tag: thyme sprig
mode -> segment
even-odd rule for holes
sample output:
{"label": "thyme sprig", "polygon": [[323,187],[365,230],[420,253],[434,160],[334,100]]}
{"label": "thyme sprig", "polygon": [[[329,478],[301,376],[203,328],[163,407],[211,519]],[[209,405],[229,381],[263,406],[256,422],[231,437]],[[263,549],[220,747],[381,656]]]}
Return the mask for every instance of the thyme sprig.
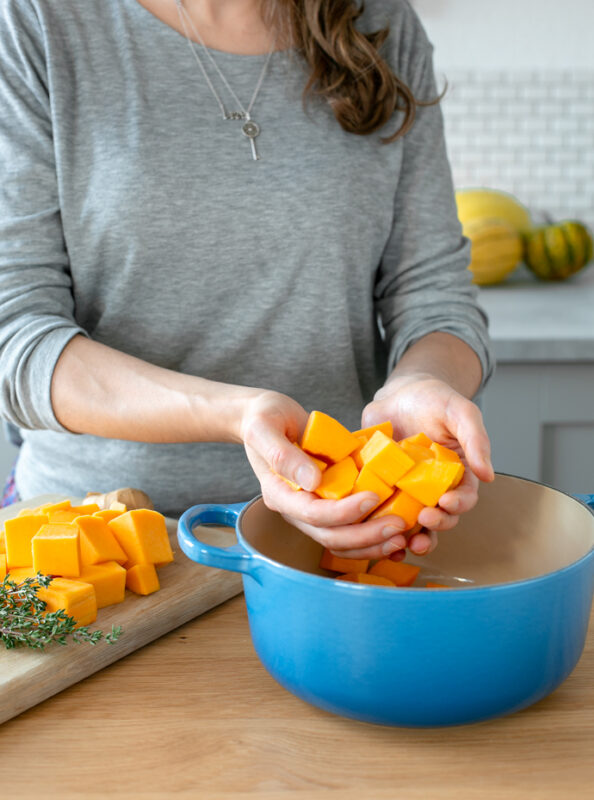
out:
{"label": "thyme sprig", "polygon": [[37,573],[36,577],[29,577],[18,583],[11,579],[9,573],[0,584],[0,639],[7,649],[25,647],[42,650],[50,643],[65,645],[70,641],[94,645],[103,639],[110,645],[117,640],[121,632],[121,626],[113,626],[110,632],[104,635],[100,630],[90,631],[87,626],[76,628],[77,621],[63,610],[45,613],[46,604],[38,595],[39,588],[50,586],[53,577]]}

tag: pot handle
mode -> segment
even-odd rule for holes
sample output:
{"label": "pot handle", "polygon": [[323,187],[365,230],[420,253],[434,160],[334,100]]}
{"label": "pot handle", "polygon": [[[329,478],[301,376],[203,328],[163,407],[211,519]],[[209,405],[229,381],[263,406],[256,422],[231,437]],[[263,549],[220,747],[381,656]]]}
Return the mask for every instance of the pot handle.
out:
{"label": "pot handle", "polygon": [[227,548],[216,547],[205,543],[196,538],[192,529],[198,524],[215,524],[235,528],[240,513],[246,503],[227,504],[228,505],[210,504],[200,504],[187,509],[181,516],[178,522],[177,535],[180,546],[185,555],[192,560],[205,565],[231,571],[253,574],[257,565],[258,557],[250,553],[238,543]]}

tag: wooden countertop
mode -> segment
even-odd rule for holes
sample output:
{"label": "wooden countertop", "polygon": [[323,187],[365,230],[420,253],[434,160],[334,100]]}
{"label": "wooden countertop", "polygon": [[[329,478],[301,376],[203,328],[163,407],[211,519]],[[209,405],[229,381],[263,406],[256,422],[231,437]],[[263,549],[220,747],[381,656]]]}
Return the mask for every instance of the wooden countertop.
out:
{"label": "wooden countertop", "polygon": [[[244,600],[242,594],[48,700],[0,726],[0,766],[3,786],[19,798],[47,797],[74,800],[187,797],[208,800],[255,797],[265,800],[385,800],[503,800],[562,800],[591,796],[594,778],[594,627],[591,623],[586,649],[575,671],[555,693],[525,711],[498,720],[454,728],[432,729],[385,728],[340,718],[306,704],[281,688],[261,665],[251,645]],[[395,672],[394,691],[405,691]]]}

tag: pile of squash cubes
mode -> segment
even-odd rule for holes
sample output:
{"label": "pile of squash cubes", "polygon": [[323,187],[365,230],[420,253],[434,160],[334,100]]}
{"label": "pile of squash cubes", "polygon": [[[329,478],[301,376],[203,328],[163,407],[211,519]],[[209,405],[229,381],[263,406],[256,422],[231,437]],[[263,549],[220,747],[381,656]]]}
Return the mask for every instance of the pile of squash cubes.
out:
{"label": "pile of squash cubes", "polygon": [[94,502],[73,507],[69,499],[61,502],[23,509],[14,518],[5,520],[4,529],[0,536],[0,581],[6,576],[17,584],[28,578],[34,578],[38,572],[53,578],[49,586],[38,588],[38,597],[46,603],[46,611],[51,612],[63,609],[77,621],[78,626],[87,625],[95,621],[98,609],[124,601],[126,588],[137,594],[147,595],[160,589],[156,568],[173,561],[173,555],[164,516],[152,509],[127,509],[122,503],[113,503],[111,508],[102,510]]}
{"label": "pile of squash cubes", "polygon": [[[356,492],[373,491],[379,498],[378,504],[358,521],[396,514],[406,522],[405,532],[409,536],[422,529],[417,517],[424,507],[435,507],[443,494],[459,484],[464,474],[464,466],[456,452],[433,441],[423,432],[397,441],[393,439],[393,427],[390,421],[352,432],[324,412],[312,411],[298,447],[312,458],[322,473],[321,484],[313,491],[321,498],[338,500]],[[385,558],[374,562],[366,559],[350,559],[337,556],[326,549],[321,556],[320,567],[338,574],[338,580],[390,586],[411,586],[421,570],[417,566]],[[438,588],[444,585],[430,582],[425,586]],[[291,483],[294,489],[299,490],[299,485]]]}

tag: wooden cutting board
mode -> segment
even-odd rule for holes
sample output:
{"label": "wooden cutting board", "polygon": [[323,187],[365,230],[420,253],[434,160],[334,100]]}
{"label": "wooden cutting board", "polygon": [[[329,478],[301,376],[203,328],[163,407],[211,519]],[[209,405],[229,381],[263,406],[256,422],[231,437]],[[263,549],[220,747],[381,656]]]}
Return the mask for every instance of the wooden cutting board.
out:
{"label": "wooden cutting board", "polygon": [[[108,632],[112,625],[121,625],[123,630],[119,639],[112,646],[102,641],[95,645],[70,643],[65,646],[50,645],[45,651],[36,651],[25,648],[9,650],[0,642],[0,723],[17,715],[23,711],[57,693],[243,591],[240,573],[219,570],[197,564],[188,559],[178,547],[175,520],[167,518],[167,524],[174,555],[174,561],[158,570],[161,589],[152,595],[140,596],[126,590],[125,602],[100,609],[96,622],[89,628]],[[210,526],[200,529],[200,538],[213,545],[224,547],[230,546],[236,542],[235,532],[229,528]],[[65,500],[65,496],[43,495],[0,510],[0,527],[6,519],[16,515],[21,508]],[[80,499],[70,498],[73,505],[80,504]]]}

